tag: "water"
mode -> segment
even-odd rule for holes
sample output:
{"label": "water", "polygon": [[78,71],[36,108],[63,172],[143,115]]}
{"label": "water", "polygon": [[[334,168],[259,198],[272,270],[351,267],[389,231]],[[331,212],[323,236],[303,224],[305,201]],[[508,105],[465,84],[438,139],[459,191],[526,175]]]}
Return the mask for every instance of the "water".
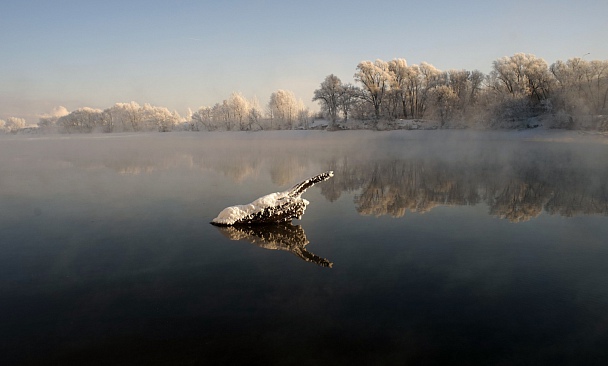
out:
{"label": "water", "polygon": [[[430,131],[381,133],[359,132],[183,133],[30,137],[2,136],[0,147],[0,364],[215,364],[248,363],[285,364],[604,364],[608,354],[608,147],[604,139],[556,133],[527,136],[523,133],[480,133]],[[311,203],[302,219],[281,227],[221,229],[207,223],[226,206],[245,203],[265,194],[286,189],[308,177],[331,168],[335,177],[308,190],[304,195]]]}

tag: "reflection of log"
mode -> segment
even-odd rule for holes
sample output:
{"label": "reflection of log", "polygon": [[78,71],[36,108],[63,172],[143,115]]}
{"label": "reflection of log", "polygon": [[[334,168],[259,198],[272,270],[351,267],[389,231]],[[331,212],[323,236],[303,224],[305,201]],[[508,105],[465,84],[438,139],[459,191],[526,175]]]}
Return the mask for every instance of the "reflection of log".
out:
{"label": "reflection of log", "polygon": [[308,262],[312,262],[324,267],[332,267],[333,263],[328,260],[307,251],[305,247],[309,243],[301,226],[289,224],[280,224],[276,225],[252,225],[224,226],[218,227],[221,233],[231,240],[243,240],[254,244],[262,248],[274,250],[282,250],[291,252],[302,259]]}

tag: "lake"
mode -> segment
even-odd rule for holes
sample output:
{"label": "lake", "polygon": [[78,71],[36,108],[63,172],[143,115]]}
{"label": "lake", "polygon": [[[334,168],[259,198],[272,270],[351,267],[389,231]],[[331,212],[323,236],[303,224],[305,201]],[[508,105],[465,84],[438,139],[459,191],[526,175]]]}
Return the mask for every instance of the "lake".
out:
{"label": "lake", "polygon": [[[601,365],[608,355],[608,138],[571,132],[543,131],[480,132],[452,131],[336,132],[282,131],[254,133],[177,133],[93,135],[0,136],[0,365],[84,364],[89,365],[124,364],[368,364]],[[262,195],[285,190],[308,177],[332,169],[336,176],[309,189],[303,196],[311,202],[302,219],[286,225],[219,228],[208,224],[224,207],[251,202]]]}

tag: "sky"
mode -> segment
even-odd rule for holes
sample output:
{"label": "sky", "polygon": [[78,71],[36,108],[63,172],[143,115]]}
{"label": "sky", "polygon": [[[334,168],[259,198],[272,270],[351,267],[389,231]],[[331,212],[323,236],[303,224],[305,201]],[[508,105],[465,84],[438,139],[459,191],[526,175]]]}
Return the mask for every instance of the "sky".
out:
{"label": "sky", "polygon": [[105,109],[119,102],[149,103],[182,113],[220,102],[236,91],[251,99],[256,97],[262,106],[267,104],[271,93],[279,89],[290,90],[314,111],[319,107],[310,100],[326,75],[334,74],[344,82],[352,82],[357,64],[365,60],[404,58],[410,65],[427,62],[442,70],[459,69],[490,71],[494,60],[520,52],[534,54],[550,63],[575,57],[608,60],[608,0],[499,1],[487,0],[346,1],[316,0],[289,1],[240,0],[158,1],[151,0],[47,1],[20,0],[3,2],[0,6],[0,119],[11,117],[25,118],[29,125],[61,106],[70,111],[83,107]]}

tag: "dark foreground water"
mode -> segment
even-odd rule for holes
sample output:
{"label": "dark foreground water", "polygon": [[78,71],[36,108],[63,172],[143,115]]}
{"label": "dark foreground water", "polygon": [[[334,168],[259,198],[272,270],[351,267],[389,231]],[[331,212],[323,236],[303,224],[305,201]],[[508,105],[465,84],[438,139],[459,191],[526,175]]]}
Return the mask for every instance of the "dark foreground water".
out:
{"label": "dark foreground water", "polygon": [[[107,135],[0,138],[0,365],[239,364],[370,364],[601,365],[608,360],[608,146],[604,138],[578,140],[573,134],[528,135],[519,132],[474,134],[436,131],[377,133],[315,133],[311,132]],[[303,194],[311,203],[301,221],[276,227],[221,229],[207,224],[222,208],[287,188],[309,176],[332,168],[336,176]]]}

